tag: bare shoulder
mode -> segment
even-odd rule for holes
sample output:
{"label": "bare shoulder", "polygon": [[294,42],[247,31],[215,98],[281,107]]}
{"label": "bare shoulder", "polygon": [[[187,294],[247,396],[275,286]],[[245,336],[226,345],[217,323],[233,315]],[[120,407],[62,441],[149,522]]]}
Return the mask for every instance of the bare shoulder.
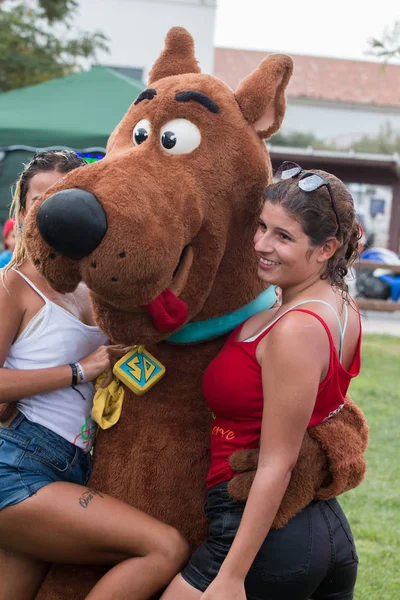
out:
{"label": "bare shoulder", "polygon": [[[343,349],[343,363],[346,368],[351,364],[360,334],[360,319],[359,312],[356,302],[350,296],[345,302],[341,295],[334,295],[325,299],[321,303],[317,302],[304,304],[301,308],[309,311],[295,310],[291,311],[278,321],[266,338],[265,348],[272,350],[276,353],[281,350],[283,355],[296,354],[299,358],[304,352],[309,356],[317,360],[329,358],[329,349],[330,343],[326,328],[329,330],[335,347],[339,351],[341,340],[340,330],[345,326],[346,333]],[[328,302],[330,307],[323,303]],[[341,326],[338,326],[338,318]],[[347,309],[347,319],[345,314]]]}
{"label": "bare shoulder", "polygon": [[0,302],[7,301],[8,304],[12,298],[13,302],[20,303],[21,294],[25,288],[25,283],[23,279],[19,274],[12,270],[8,270],[0,280]]}
{"label": "bare shoulder", "polygon": [[329,352],[329,342],[324,329],[319,322],[314,316],[307,313],[294,311],[286,314],[275,324],[268,334],[262,341],[264,343],[260,350],[260,360],[267,358],[268,362],[273,362],[289,364],[292,356],[297,362],[300,360],[319,362],[325,360]]}
{"label": "bare shoulder", "polygon": [[0,312],[2,319],[2,325],[0,329],[0,365],[3,365],[15,337],[20,326],[24,313],[24,301],[25,293],[23,279],[16,273],[9,270],[6,274],[4,284],[1,280],[0,287]]}
{"label": "bare shoulder", "polygon": [[271,330],[268,337],[276,342],[280,340],[285,343],[291,343],[297,339],[302,340],[312,339],[315,336],[319,337],[319,333],[323,337],[324,332],[319,321],[312,315],[308,313],[297,311],[290,311],[281,318],[274,326]]}
{"label": "bare shoulder", "polygon": [[10,270],[5,273],[4,281],[0,278],[0,312],[2,319],[2,328],[5,330],[9,328],[13,329],[20,323],[26,309],[26,284],[22,277],[14,271]]}

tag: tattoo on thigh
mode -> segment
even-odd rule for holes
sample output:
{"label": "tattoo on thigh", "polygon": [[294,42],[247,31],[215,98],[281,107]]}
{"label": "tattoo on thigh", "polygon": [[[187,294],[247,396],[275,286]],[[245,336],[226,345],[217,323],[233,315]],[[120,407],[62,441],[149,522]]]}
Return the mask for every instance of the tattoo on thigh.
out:
{"label": "tattoo on thigh", "polygon": [[79,503],[83,508],[87,508],[87,507],[92,499],[93,500],[94,496],[99,496],[100,498],[104,498],[103,494],[91,488],[87,488],[87,490],[81,495],[79,499]]}

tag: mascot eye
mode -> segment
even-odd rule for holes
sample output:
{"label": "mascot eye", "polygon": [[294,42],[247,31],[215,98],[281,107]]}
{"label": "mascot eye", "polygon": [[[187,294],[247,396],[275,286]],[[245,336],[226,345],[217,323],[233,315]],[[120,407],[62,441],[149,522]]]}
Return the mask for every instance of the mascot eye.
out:
{"label": "mascot eye", "polygon": [[161,130],[160,141],[161,145],[166,152],[177,155],[182,154],[187,154],[193,151],[200,145],[201,139],[201,133],[197,126],[185,119],[175,119],[164,125]]}
{"label": "mascot eye", "polygon": [[137,146],[141,144],[147,140],[150,134],[150,124],[148,120],[144,119],[139,121],[135,127],[133,133],[133,140],[135,145]]}

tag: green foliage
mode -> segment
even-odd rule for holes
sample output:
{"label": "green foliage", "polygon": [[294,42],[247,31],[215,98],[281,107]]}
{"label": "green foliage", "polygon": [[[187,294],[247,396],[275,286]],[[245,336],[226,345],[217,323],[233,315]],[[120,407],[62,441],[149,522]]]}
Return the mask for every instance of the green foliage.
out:
{"label": "green foliage", "polygon": [[[71,36],[69,30],[69,23],[76,6],[76,0],[40,0],[40,2],[28,3],[12,3],[10,8],[0,8],[0,91],[5,91],[39,83],[55,78],[65,76],[79,69],[79,59],[86,58],[95,58],[97,50],[107,50],[107,41],[103,34],[98,32],[92,33],[83,33],[76,37]],[[57,28],[53,29],[55,23]]]}
{"label": "green foliage", "polygon": [[331,149],[336,147],[333,144],[329,144],[322,141],[317,138],[311,133],[293,132],[286,134],[279,132],[271,137],[270,141],[272,145],[278,146],[299,147],[304,148],[308,147],[312,147],[316,149]]}
{"label": "green foliage", "polygon": [[58,21],[63,21],[69,17],[70,15],[74,13],[79,3],[75,0],[39,0],[39,5],[42,10],[42,15],[51,23]]}
{"label": "green foliage", "polygon": [[370,439],[367,455],[368,472],[365,481],[357,488],[343,495],[339,499],[352,527],[359,557],[359,573],[354,600],[395,600],[399,599],[400,581],[400,572],[398,568],[398,558],[400,551],[400,522],[399,518],[400,504],[399,484],[400,478],[400,440],[398,432],[398,426],[400,403],[398,366],[400,353],[400,338],[381,335],[365,335],[363,341],[361,375],[351,383],[350,395],[365,413],[370,429]]}
{"label": "green foliage", "polygon": [[[392,154],[396,152],[400,154],[400,132],[394,132],[389,123],[387,123],[376,136],[364,135],[359,139],[344,147],[336,145],[334,142],[325,141],[318,139],[313,133],[292,132],[287,134],[279,132],[273,136],[270,141],[272,145],[278,146],[295,147],[334,150],[353,150],[357,152],[375,153]],[[391,29],[386,29],[381,39],[374,39],[369,40],[369,54],[373,55],[382,59],[386,62],[393,58],[400,58],[400,21],[396,21]]]}
{"label": "green foliage", "polygon": [[276,146],[299,147],[304,148],[311,147],[315,149],[342,150],[353,150],[357,152],[374,153],[392,154],[396,152],[400,153],[400,132],[395,132],[389,122],[380,129],[379,135],[375,136],[364,135],[357,141],[355,141],[345,147],[341,146],[339,147],[333,143],[322,141],[317,138],[311,133],[293,132],[289,134],[285,134],[280,132],[271,137],[270,143]]}
{"label": "green foliage", "polygon": [[352,147],[355,151],[362,152],[373,152],[391,154],[395,152],[400,152],[400,132],[394,132],[389,123],[388,123],[383,127],[382,127],[378,136],[373,137],[373,136],[364,135],[359,141],[353,143]]}
{"label": "green foliage", "polygon": [[369,42],[369,54],[371,54],[386,61],[390,60],[392,58],[400,58],[400,21],[394,22],[393,29],[386,29],[383,34],[381,39],[372,38]]}

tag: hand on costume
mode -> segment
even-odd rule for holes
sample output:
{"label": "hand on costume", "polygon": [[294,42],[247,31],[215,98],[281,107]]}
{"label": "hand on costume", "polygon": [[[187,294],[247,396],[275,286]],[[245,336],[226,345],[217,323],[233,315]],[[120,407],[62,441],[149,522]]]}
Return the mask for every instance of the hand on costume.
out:
{"label": "hand on costume", "polygon": [[221,574],[216,577],[216,578],[210,585],[205,592],[201,595],[200,600],[246,600],[246,596],[244,584],[244,579],[231,577]]}
{"label": "hand on costume", "polygon": [[85,379],[87,381],[92,381],[105,372],[108,375],[102,385],[103,389],[109,385],[113,378],[112,368],[117,360],[126,354],[126,347],[115,345],[108,345],[106,346],[101,346],[92,353],[80,361],[80,363],[84,371]]}

